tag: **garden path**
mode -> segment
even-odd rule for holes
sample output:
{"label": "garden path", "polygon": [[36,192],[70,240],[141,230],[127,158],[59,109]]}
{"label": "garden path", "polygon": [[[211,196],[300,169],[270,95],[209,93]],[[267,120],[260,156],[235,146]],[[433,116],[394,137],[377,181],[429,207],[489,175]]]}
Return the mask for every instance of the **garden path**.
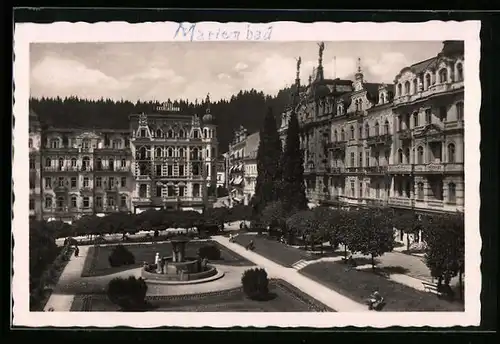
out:
{"label": "garden path", "polygon": [[262,256],[252,251],[248,251],[241,245],[234,243],[230,243],[228,238],[221,236],[213,236],[212,239],[234,251],[259,266],[266,269],[269,277],[279,278],[286,281],[312,297],[338,312],[361,312],[368,311],[367,307],[348,298],[310,279],[302,275],[296,270],[292,268],[288,268],[281,266]]}

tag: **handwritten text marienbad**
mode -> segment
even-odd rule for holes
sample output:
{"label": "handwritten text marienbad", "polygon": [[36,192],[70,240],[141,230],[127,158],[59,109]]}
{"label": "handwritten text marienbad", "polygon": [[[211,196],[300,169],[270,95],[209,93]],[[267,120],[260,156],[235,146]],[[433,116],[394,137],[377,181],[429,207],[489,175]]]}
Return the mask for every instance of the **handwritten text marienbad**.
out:
{"label": "handwritten text marienbad", "polygon": [[272,25],[252,24],[245,24],[244,28],[239,29],[231,26],[234,25],[227,25],[222,24],[218,27],[214,25],[211,29],[201,27],[196,24],[180,23],[174,34],[174,39],[192,41],[219,41],[224,40],[233,41],[237,40],[258,41],[267,41],[271,39],[272,32],[273,28]]}

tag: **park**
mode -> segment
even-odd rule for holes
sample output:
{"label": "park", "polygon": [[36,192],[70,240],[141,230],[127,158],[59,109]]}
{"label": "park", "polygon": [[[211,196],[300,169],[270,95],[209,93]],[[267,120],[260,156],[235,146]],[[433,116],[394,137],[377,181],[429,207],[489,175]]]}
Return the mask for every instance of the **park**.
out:
{"label": "park", "polygon": [[[460,239],[463,221],[460,215],[438,215],[414,217],[396,214],[390,209],[370,209],[344,210],[321,207],[288,214],[279,201],[268,205],[257,218],[251,206],[207,209],[206,213],[151,210],[138,214],[113,214],[103,217],[84,217],[70,225],[62,222],[33,222],[30,226],[30,303],[32,311],[121,311],[318,312],[367,311],[366,301],[374,289],[384,297],[384,304],[379,311],[463,311],[463,243]],[[397,245],[393,229],[395,223],[407,233],[422,230],[427,244],[424,254],[410,253],[404,245]]]}

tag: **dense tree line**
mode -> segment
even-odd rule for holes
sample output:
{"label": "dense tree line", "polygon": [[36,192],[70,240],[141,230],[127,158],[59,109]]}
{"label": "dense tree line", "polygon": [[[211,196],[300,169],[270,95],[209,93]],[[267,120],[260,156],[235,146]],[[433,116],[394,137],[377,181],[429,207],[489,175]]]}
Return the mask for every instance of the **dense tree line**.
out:
{"label": "dense tree line", "polygon": [[[89,100],[76,97],[58,98],[30,98],[30,108],[39,115],[42,124],[48,127],[68,128],[125,129],[129,128],[128,116],[133,113],[152,112],[154,108],[160,102],[146,101],[138,101],[134,103],[126,100],[115,101],[110,99]],[[227,100],[221,100],[211,104],[211,112],[215,118],[218,125],[219,152],[226,152],[232,139],[234,131],[242,124],[251,133],[259,130],[268,108],[272,109],[273,113],[278,117],[290,100],[290,89],[280,90],[276,96],[270,96],[253,89],[248,91],[241,91]],[[198,103],[196,104],[188,100],[175,100],[173,105],[180,106],[182,113],[203,115],[205,111],[205,104]]]}

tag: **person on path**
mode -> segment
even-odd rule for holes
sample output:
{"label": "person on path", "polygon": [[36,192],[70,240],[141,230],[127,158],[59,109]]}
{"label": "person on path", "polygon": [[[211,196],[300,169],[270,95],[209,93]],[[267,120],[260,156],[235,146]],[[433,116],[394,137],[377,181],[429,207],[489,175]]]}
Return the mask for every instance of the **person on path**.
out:
{"label": "person on path", "polygon": [[75,248],[75,252],[74,253],[75,257],[78,257],[79,255],[79,249],[77,245]]}

